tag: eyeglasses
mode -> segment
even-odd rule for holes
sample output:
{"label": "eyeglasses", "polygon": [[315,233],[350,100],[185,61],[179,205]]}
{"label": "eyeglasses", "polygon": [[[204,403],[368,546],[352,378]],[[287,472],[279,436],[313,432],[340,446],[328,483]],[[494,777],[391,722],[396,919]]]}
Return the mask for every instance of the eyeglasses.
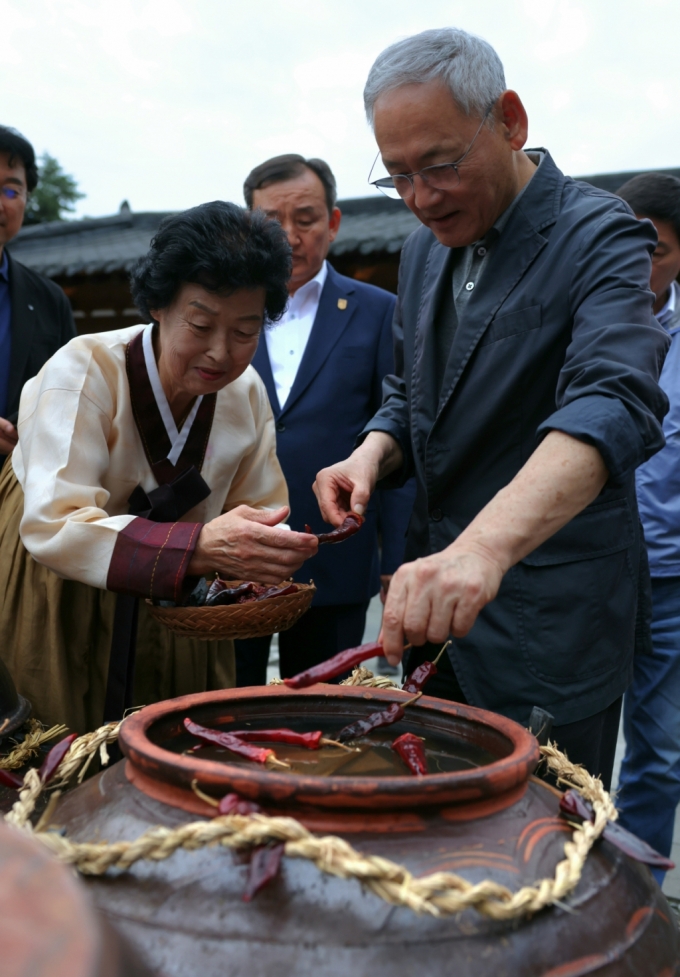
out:
{"label": "eyeglasses", "polygon": [[459,166],[466,159],[479,135],[493,107],[489,106],[469,146],[460,158],[454,162],[429,166],[409,174],[397,174],[371,181],[370,178],[378,159],[379,153],[376,157],[368,178],[370,184],[392,199],[409,199],[415,192],[414,178],[418,175],[425,184],[433,189],[444,190],[451,190],[456,188],[460,182]]}
{"label": "eyeglasses", "polygon": [[25,192],[23,189],[10,186],[2,186],[0,189],[0,196],[4,197],[7,200],[13,202],[18,199],[25,197]]}

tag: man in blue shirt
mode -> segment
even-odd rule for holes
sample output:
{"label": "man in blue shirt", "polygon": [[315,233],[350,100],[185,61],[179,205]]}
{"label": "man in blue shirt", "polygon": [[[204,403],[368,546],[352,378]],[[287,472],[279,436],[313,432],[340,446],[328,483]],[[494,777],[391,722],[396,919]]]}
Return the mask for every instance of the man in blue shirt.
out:
{"label": "man in blue shirt", "polygon": [[[676,808],[680,798],[680,288],[675,278],[680,274],[680,180],[666,174],[644,174],[627,182],[618,192],[639,218],[652,220],[658,235],[658,244],[653,255],[650,286],[655,295],[653,311],[672,339],[659,381],[670,402],[670,409],[662,424],[667,446],[636,471],[638,501],[650,565],[652,589],[652,649],[634,659],[634,680],[625,697],[624,714],[626,753],[622,767],[618,802],[621,823],[665,855],[670,856]],[[661,884],[664,873],[656,868],[653,872]]]}
{"label": "man in blue shirt", "polygon": [[37,186],[38,176],[34,151],[30,143],[14,129],[0,125],[0,465],[17,443],[16,421],[22,387],[58,349],[76,335],[70,304],[62,290],[55,284],[12,259],[6,246],[21,229],[28,195]]}

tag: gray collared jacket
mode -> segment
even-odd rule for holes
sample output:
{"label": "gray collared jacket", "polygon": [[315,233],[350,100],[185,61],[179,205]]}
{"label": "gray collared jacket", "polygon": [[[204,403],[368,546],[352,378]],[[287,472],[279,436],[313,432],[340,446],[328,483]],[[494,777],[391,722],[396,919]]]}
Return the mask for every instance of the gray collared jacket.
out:
{"label": "gray collared jacket", "polygon": [[384,381],[384,404],[365,430],[385,430],[399,441],[405,458],[403,469],[388,480],[393,486],[416,474],[417,496],[407,544],[408,560],[439,551],[450,544],[499,490],[510,482],[548,431],[559,430],[598,447],[611,476],[596,501],[507,573],[496,599],[484,608],[468,636],[453,643],[450,659],[469,702],[526,722],[533,704],[551,711],[558,725],[586,718],[611,704],[629,684],[636,636],[641,630],[639,593],[647,575],[635,494],[634,469],[664,445],[661,422],[669,404],[657,382],[669,339],[651,314],[650,259],[657,238],[651,222],[638,221],[620,198],[564,176],[547,153],[510,217],[460,318],[437,403],[433,386],[434,321],[443,288],[450,287],[450,252],[423,226],[408,239],[403,250],[394,327],[397,373]]}

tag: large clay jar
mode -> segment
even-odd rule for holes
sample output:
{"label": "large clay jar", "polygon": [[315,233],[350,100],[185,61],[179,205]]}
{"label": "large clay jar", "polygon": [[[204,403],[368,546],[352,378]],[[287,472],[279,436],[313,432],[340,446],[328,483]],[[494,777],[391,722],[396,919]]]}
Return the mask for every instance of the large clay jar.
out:
{"label": "large clay jar", "polygon": [[[495,922],[473,911],[438,919],[389,905],[354,881],[324,875],[308,861],[284,858],[281,875],[247,904],[242,900],[249,869],[246,857],[217,846],[192,852],[179,851],[163,862],[139,862],[129,871],[86,880],[93,898],[114,925],[132,942],[155,973],[175,977],[305,977],[444,977],[576,977],[580,975],[670,977],[676,973],[677,933],[667,903],[646,867],[636,863],[606,842],[598,842],[588,859],[580,881],[565,904],[513,922]],[[184,697],[148,707],[125,721],[121,738],[126,759],[64,796],[53,818],[74,840],[132,840],[152,825],[174,826],[215,812],[190,790],[195,777],[203,791],[218,798],[233,790],[260,803],[267,813],[291,814],[317,833],[338,833],[358,849],[404,864],[415,875],[449,869],[474,882],[490,878],[513,889],[552,875],[572,831],[559,812],[559,793],[532,776],[538,759],[537,742],[526,730],[505,718],[473,708],[426,697],[408,709],[407,718],[394,726],[395,736],[407,730],[492,756],[488,765],[424,777],[307,777],[174,753],[186,715],[206,726],[232,728],[234,723],[322,730],[331,735],[342,725],[406,695],[398,692],[318,685],[295,693],[280,687],[235,690]]]}

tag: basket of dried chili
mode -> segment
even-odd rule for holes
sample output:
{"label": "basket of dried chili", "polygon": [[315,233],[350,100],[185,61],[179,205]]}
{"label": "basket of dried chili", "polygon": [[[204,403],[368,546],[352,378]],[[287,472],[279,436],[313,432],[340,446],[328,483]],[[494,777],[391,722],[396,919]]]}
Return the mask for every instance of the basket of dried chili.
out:
{"label": "basket of dried chili", "polygon": [[275,587],[268,587],[249,581],[227,581],[217,578],[209,588],[205,581],[200,582],[185,605],[179,606],[165,601],[157,603],[147,602],[149,613],[161,624],[181,636],[207,640],[234,638],[242,639],[269,635],[292,627],[310,607],[316,589],[313,583],[303,584],[286,581]]}

